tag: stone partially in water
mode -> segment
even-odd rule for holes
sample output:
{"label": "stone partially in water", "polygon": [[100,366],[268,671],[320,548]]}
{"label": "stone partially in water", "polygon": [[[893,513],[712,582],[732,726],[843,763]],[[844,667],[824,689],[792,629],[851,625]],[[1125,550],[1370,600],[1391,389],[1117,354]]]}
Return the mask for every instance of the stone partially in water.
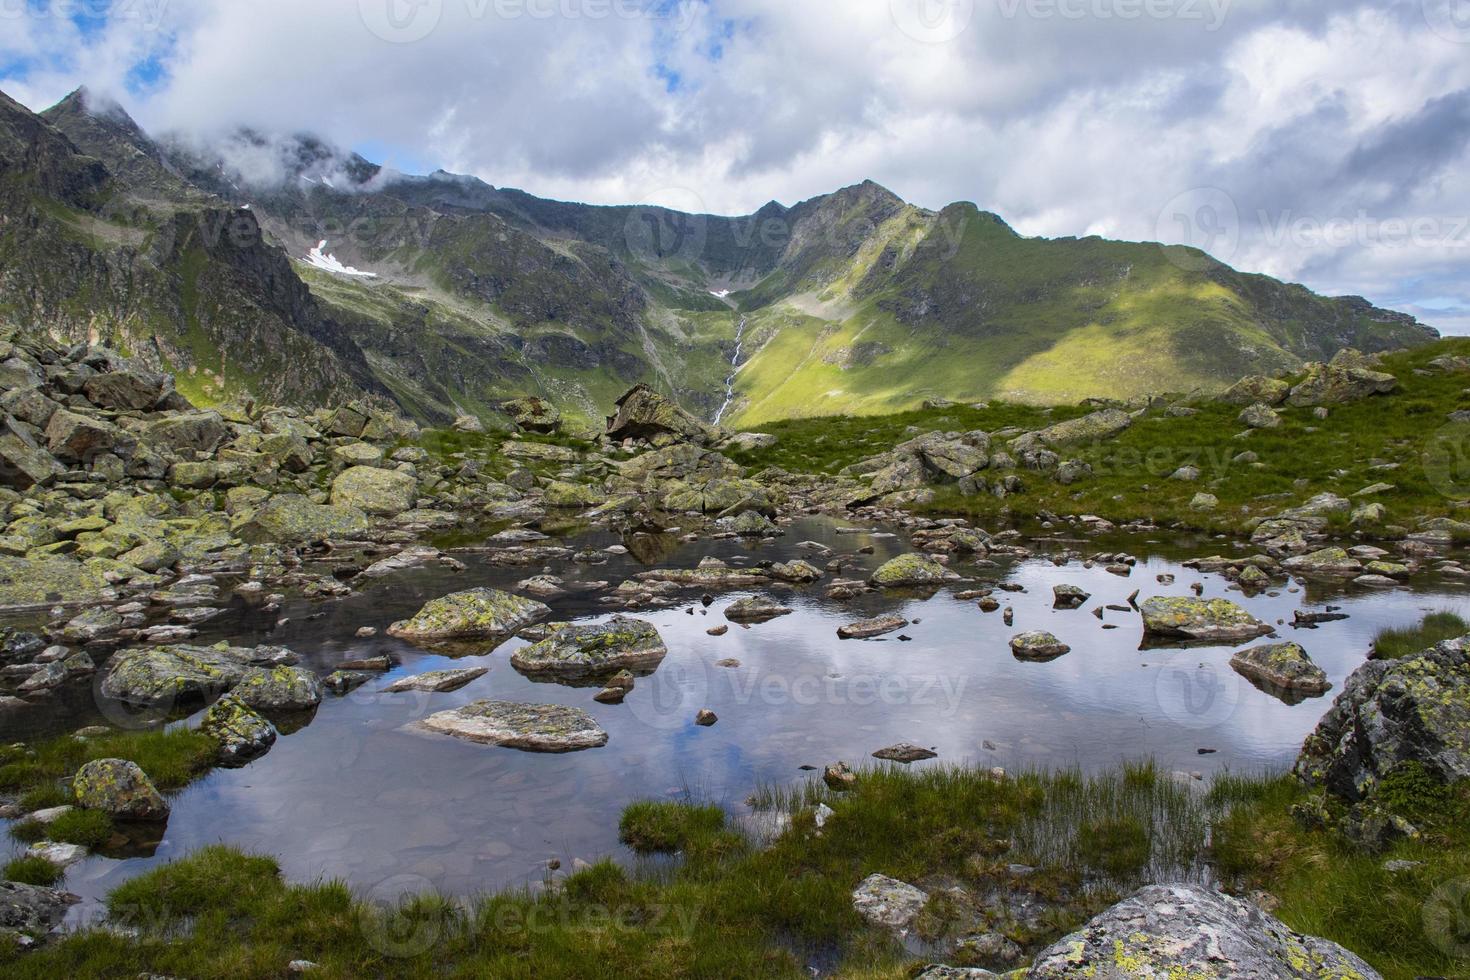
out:
{"label": "stone partially in water", "polygon": [[292,543],[361,537],[369,531],[369,524],[365,513],[357,507],[317,504],[300,495],[279,494],[272,497],[239,528],[239,537],[251,543],[279,542]]}
{"label": "stone partially in water", "polygon": [[798,559],[787,563],[780,563],[773,565],[770,569],[771,576],[779,581],[800,584],[806,584],[818,581],[823,577],[823,572],[807,561]]}
{"label": "stone partially in water", "polygon": [[1087,976],[1102,980],[1130,980],[1141,977],[1187,977],[1191,980],[1224,980],[1294,978],[1301,980],[1381,980],[1381,976],[1356,955],[1330,941],[1298,934],[1254,905],[1195,885],[1157,885],[1144,888],[1093,919],[1080,930],[1059,940],[1040,953],[1026,975],[1029,980],[1060,980]]}
{"label": "stone partially in water", "polygon": [[519,630],[550,616],[550,609],[542,603],[490,588],[478,588],[444,596],[430,601],[411,619],[392,623],[387,632],[393,636],[410,640],[445,640],[479,638],[507,638]]}
{"label": "stone partially in water", "polygon": [[281,647],[236,648],[220,645],[209,647],[176,645],[151,648],[135,648],[123,651],[109,662],[101,690],[108,697],[133,704],[156,704],[195,699],[208,699],[233,689],[252,667],[292,662],[296,659]]}
{"label": "stone partially in water", "polygon": [[65,918],[68,907],[80,900],[77,896],[54,889],[9,881],[0,881],[0,936],[15,937],[20,948],[46,937]]}
{"label": "stone partially in water", "polygon": [[655,627],[648,621],[615,615],[610,621],[598,624],[565,624],[557,627],[545,638],[512,654],[511,663],[516,669],[529,676],[571,681],[604,677],[625,669],[647,671],[657,667],[667,654],[667,648]]}
{"label": "stone partially in water", "polygon": [[1225,599],[1209,599],[1182,597],[1154,597],[1146,600],[1140,606],[1146,634],[1193,641],[1236,642],[1252,639],[1272,632],[1272,628],[1256,619],[1238,605]]}
{"label": "stone partially in water", "polygon": [[902,742],[873,752],[873,757],[881,760],[908,763],[936,758],[937,753],[929,749],[907,742]]}
{"label": "stone partially in water", "polygon": [[837,635],[842,639],[862,639],[875,637],[894,632],[909,625],[909,621],[901,616],[891,614],[850,623],[838,628]]}
{"label": "stone partially in water", "polygon": [[598,747],[606,744],[608,735],[587,712],[577,708],[555,705],[528,704],[502,701],[480,701],[430,716],[421,723],[426,729],[472,741],[537,752],[560,753]]}
{"label": "stone partially in water", "polygon": [[942,565],[916,554],[908,554],[890,560],[875,571],[870,579],[870,584],[879,587],[903,587],[940,585],[952,575]]}
{"label": "stone partially in water", "polygon": [[399,693],[413,691],[429,693],[449,693],[465,686],[489,672],[489,668],[475,668],[451,669],[431,671],[403,678],[390,684],[382,689],[382,693]]}
{"label": "stone partially in water", "polygon": [[1269,644],[1237,652],[1231,659],[1231,665],[1238,673],[1276,689],[1320,695],[1330,689],[1331,685],[1324,671],[1314,663],[1299,644],[1289,643]]}
{"label": "stone partially in water", "polygon": [[1054,587],[1054,609],[1077,609],[1087,602],[1091,595],[1077,586],[1062,584]]}
{"label": "stone partially in water", "polygon": [[738,600],[726,608],[724,612],[725,617],[734,622],[762,622],[793,613],[793,609],[760,596],[752,596]]}
{"label": "stone partially in water", "polygon": [[271,723],[234,695],[225,695],[208,708],[200,722],[200,731],[213,736],[220,744],[219,761],[222,766],[239,766],[263,755],[271,748],[277,737],[277,731]]}
{"label": "stone partially in water", "polygon": [[1353,803],[1371,796],[1379,781],[1407,762],[1417,763],[1435,778],[1447,784],[1470,778],[1470,659],[1470,638],[1460,638],[1399,660],[1370,660],[1354,671],[1325,717],[1304,744],[1294,771],[1307,784],[1322,786]]}
{"label": "stone partially in water", "polygon": [[1011,638],[1010,647],[1014,656],[1024,660],[1052,660],[1069,653],[1071,648],[1049,632],[1041,631],[1029,631]]}
{"label": "stone partially in water", "polygon": [[73,559],[59,555],[16,557],[0,554],[0,608],[32,606],[54,603],[83,604],[102,598],[107,589],[107,584],[101,573]]}
{"label": "stone partially in water", "polygon": [[72,782],[72,791],[78,807],[102,811],[115,819],[129,821],[166,821],[170,811],[169,805],[142,770],[134,762],[117,759],[102,759],[88,762],[77,771]]}
{"label": "stone partially in water", "polygon": [[322,701],[323,691],[321,683],[315,675],[294,666],[277,666],[269,668],[257,667],[248,668],[231,692],[249,707],[263,711],[301,711],[316,707]]}

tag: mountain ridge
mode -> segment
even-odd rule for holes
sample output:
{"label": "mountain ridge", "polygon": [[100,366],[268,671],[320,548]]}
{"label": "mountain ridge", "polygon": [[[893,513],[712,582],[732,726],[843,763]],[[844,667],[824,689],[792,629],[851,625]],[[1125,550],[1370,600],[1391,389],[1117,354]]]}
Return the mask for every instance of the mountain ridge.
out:
{"label": "mountain ridge", "polygon": [[[466,412],[492,421],[500,399],[541,394],[575,417],[595,421],[623,388],[643,380],[708,419],[723,401],[740,317],[747,323],[729,419],[737,426],[790,416],[891,411],[929,399],[1058,401],[1226,386],[1244,373],[1289,371],[1348,346],[1379,350],[1425,342],[1437,334],[1408,316],[1237,270],[1193,250],[1096,238],[1026,238],[995,214],[963,201],[934,212],[908,204],[871,179],[788,206],[772,201],[750,215],[689,214],[662,207],[553,201],[460,174],[401,175],[309,136],[278,138],[245,130],[211,147],[177,134],[150,138],[122,109],[79,90],[38,116],[6,99],[0,174],[15,175],[7,211],[53,209],[33,232],[8,226],[0,248],[32,259],[0,276],[0,309],[74,338],[98,330],[127,347],[151,348],[160,368],[213,375],[195,394],[209,401],[253,393],[305,404],[368,393],[432,423]],[[339,262],[374,274],[353,278],[314,268],[306,255],[322,239]],[[92,265],[83,291],[52,272]]]}

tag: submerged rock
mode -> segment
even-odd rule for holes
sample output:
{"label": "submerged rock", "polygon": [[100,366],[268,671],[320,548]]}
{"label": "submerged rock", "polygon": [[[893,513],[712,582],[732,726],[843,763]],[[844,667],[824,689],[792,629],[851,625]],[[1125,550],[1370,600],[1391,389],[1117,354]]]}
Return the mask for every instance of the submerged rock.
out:
{"label": "submerged rock", "polygon": [[751,596],[736,601],[726,608],[724,612],[725,617],[734,622],[762,622],[790,614],[795,610],[766,598],[758,596]]}
{"label": "submerged rock", "polygon": [[430,601],[411,619],[393,623],[387,630],[389,635],[410,640],[437,640],[506,637],[549,616],[551,610],[542,603],[490,588],[478,588],[447,595]]}
{"label": "submerged rock", "polygon": [[421,723],[427,729],[472,741],[537,752],[560,753],[598,747],[606,744],[609,736],[586,711],[572,707],[487,700],[476,702],[430,716]]}
{"label": "submerged rock", "polygon": [[213,736],[220,744],[219,763],[228,767],[242,765],[265,754],[275,742],[277,735],[275,727],[243,701],[232,695],[225,695],[208,708],[200,722],[200,731]]}
{"label": "submerged rock", "polygon": [[583,625],[569,624],[557,626],[546,638],[512,653],[511,663],[518,670],[530,676],[543,676],[567,680],[604,677],[622,670],[647,671],[657,667],[667,654],[667,648],[655,627],[647,621],[619,615],[604,623]]}
{"label": "submerged rock", "polygon": [[1257,620],[1242,608],[1229,600],[1182,597],[1155,597],[1145,600],[1140,606],[1146,634],[1195,641],[1229,642],[1249,640],[1272,632],[1271,627]]}
{"label": "submerged rock", "polygon": [[465,686],[489,672],[489,668],[482,667],[431,671],[403,678],[388,685],[382,689],[384,693],[399,693],[413,691],[429,693],[449,693]]}
{"label": "submerged rock", "polygon": [[1144,977],[1187,977],[1194,980],[1382,980],[1379,974],[1354,954],[1332,942],[1295,933],[1278,920],[1247,902],[1193,885],[1154,885],[1142,889],[1042,951],[1026,974],[1028,980],[1062,980],[1085,976],[1101,980],[1133,980]]}
{"label": "submerged rock", "polygon": [[1231,659],[1231,666],[1244,676],[1282,690],[1318,694],[1326,692],[1331,686],[1324,671],[1313,662],[1302,647],[1295,643],[1268,644],[1237,652]]}
{"label": "submerged rock", "polygon": [[171,808],[139,766],[130,761],[115,759],[102,759],[88,762],[77,771],[72,782],[72,791],[78,807],[102,811],[115,819],[127,821],[159,821],[167,819]]}
{"label": "submerged rock", "polygon": [[1398,660],[1370,660],[1352,673],[1330,710],[1307,739],[1295,766],[1296,775],[1308,784],[1321,786],[1353,803],[1372,796],[1378,781],[1405,763],[1416,762],[1437,779],[1450,784],[1470,777],[1470,655],[1470,637],[1463,637]]}
{"label": "submerged rock", "polygon": [[879,587],[905,587],[943,584],[952,575],[940,564],[917,554],[910,554],[897,557],[885,563],[872,574],[870,584]]}

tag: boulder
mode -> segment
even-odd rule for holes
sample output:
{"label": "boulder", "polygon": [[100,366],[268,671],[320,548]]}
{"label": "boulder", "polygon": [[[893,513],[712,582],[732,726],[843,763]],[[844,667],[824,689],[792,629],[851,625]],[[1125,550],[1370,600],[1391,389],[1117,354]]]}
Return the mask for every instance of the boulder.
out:
{"label": "boulder", "polygon": [[543,501],[547,507],[565,509],[592,507],[605,501],[607,495],[604,491],[592,486],[555,480],[550,480],[543,489]]}
{"label": "boulder", "polygon": [[754,432],[739,432],[731,435],[720,444],[719,449],[737,452],[749,452],[773,448],[779,441],[777,436],[773,434]]}
{"label": "boulder", "polygon": [[9,881],[0,881],[0,936],[15,937],[17,947],[22,948],[46,937],[65,919],[69,907],[80,900],[77,896],[50,888]]}
{"label": "boulder", "polygon": [[1305,376],[1291,391],[1287,400],[1289,404],[1299,407],[1344,404],[1361,400],[1370,396],[1391,393],[1398,385],[1397,379],[1392,375],[1339,360],[1345,352],[1341,352],[1330,364],[1317,363],[1309,365]]}
{"label": "boulder", "polygon": [[425,729],[477,742],[536,752],[559,753],[598,747],[606,744],[609,736],[586,711],[564,706],[487,700],[475,702],[430,716],[421,723]]}
{"label": "boulder", "polygon": [[1355,803],[1371,796],[1378,781],[1405,763],[1418,763],[1433,776],[1447,783],[1470,778],[1470,744],[1465,737],[1470,728],[1470,637],[1463,637],[1398,660],[1371,660],[1356,669],[1312,735],[1306,739],[1294,771],[1306,783],[1325,787],[1339,797]]}
{"label": "boulder", "polygon": [[946,581],[952,575],[941,565],[918,554],[907,554],[895,558],[887,562],[875,571],[869,580],[872,585],[878,587],[905,587],[939,585]]}
{"label": "boulder", "polygon": [[213,737],[220,743],[219,762],[222,766],[231,767],[243,765],[265,754],[275,742],[278,734],[273,724],[236,696],[228,694],[219,699],[205,711],[198,730]]}
{"label": "boulder", "polygon": [[23,491],[36,487],[45,487],[54,481],[65,469],[49,452],[38,445],[33,439],[13,428],[0,434],[0,485]]}
{"label": "boulder", "polygon": [[1237,652],[1231,659],[1231,666],[1240,674],[1275,689],[1321,695],[1331,688],[1325,672],[1312,661],[1300,645],[1288,642],[1279,644],[1268,644]]}
{"label": "boulder", "polygon": [[98,407],[123,411],[144,411],[154,408],[171,387],[165,377],[134,370],[122,370],[94,375],[84,383],[83,390],[88,400]]}
{"label": "boulder", "polygon": [[772,566],[769,570],[771,577],[779,581],[797,584],[808,584],[819,580],[824,576],[822,571],[807,561],[798,559],[787,563],[778,563]]}
{"label": "boulder", "polygon": [[16,557],[0,554],[0,609],[57,603],[80,604],[94,601],[102,597],[107,588],[107,581],[96,568],[63,556],[48,556]]}
{"label": "boulder", "polygon": [[431,671],[403,678],[392,683],[382,689],[383,693],[398,693],[414,691],[428,693],[448,693],[464,687],[489,672],[489,668],[482,667]]}
{"label": "boulder", "polygon": [[127,456],[136,442],[131,437],[110,423],[60,408],[52,416],[45,431],[49,452],[60,459],[85,463],[104,452]]}
{"label": "boulder", "polygon": [[323,696],[323,686],[315,675],[298,667],[282,665],[270,667],[249,667],[232,690],[234,696],[247,705],[259,711],[280,712],[309,710],[320,704]]}
{"label": "boulder", "polygon": [[550,616],[550,609],[542,603],[486,587],[446,595],[426,603],[412,619],[393,623],[387,630],[390,635],[411,640],[447,640],[469,638],[507,638],[523,628]]}
{"label": "boulder", "polygon": [[1012,448],[1018,452],[1024,452],[1042,445],[1053,450],[1084,444],[1099,442],[1116,436],[1131,426],[1133,417],[1122,409],[1108,408],[1076,419],[1068,420],[1022,436],[1012,442]]}
{"label": "boulder", "polygon": [[862,881],[852,893],[853,910],[870,925],[903,934],[908,932],[928,902],[930,895],[913,885],[879,874],[873,874]]}
{"label": "boulder", "polygon": [[1272,629],[1229,600],[1182,597],[1152,597],[1140,606],[1144,622],[1145,633],[1154,636],[1204,642],[1240,642],[1270,633]]}
{"label": "boulder", "polygon": [[561,426],[561,414],[555,406],[538,397],[530,396],[501,402],[500,410],[510,417],[519,428],[532,432],[547,433],[555,432]]}
{"label": "boulder", "polygon": [[418,481],[413,475],[395,470],[387,470],[370,466],[353,466],[337,476],[332,485],[331,503],[338,508],[358,510],[367,514],[394,516],[414,508],[417,499]]}
{"label": "boulder", "polygon": [[641,383],[636,385],[616,401],[616,415],[608,419],[607,436],[615,441],[626,439],[652,439],[663,436],[704,445],[713,445],[723,437],[719,430],[701,421],[668,399],[655,392],[647,385]]}
{"label": "boulder", "polygon": [[1250,405],[1239,414],[1238,421],[1249,428],[1254,429],[1277,428],[1281,423],[1281,417],[1276,411],[1266,404],[1258,402]]}
{"label": "boulder", "polygon": [[1330,941],[1298,934],[1253,904],[1195,885],[1149,885],[1088,922],[1085,926],[1041,951],[1026,974],[1027,980],[1068,980],[1084,976],[1100,980],[1177,977],[1203,980],[1382,980],[1381,976],[1356,955]]}
{"label": "boulder", "polygon": [[1039,661],[1053,660],[1070,652],[1071,648],[1049,632],[1041,631],[1029,631],[1011,638],[1010,647],[1016,659]]}
{"label": "boulder", "polygon": [[100,690],[107,697],[133,704],[167,704],[195,699],[208,699],[222,694],[235,687],[252,667],[271,666],[295,660],[291,653],[280,647],[233,648],[223,645],[208,647],[175,645],[123,650],[108,662]]}
{"label": "boulder", "polygon": [[370,530],[366,514],[358,507],[316,504],[304,496],[293,494],[274,495],[254,512],[239,530],[240,537],[252,543],[298,543],[361,537]]}
{"label": "boulder", "polygon": [[1351,576],[1359,574],[1362,570],[1362,563],[1348,554],[1346,550],[1339,547],[1330,547],[1307,554],[1284,559],[1281,564],[1284,569],[1304,575],[1339,576]]}
{"label": "boulder", "polygon": [[83,808],[101,811],[119,821],[160,821],[168,819],[170,807],[142,770],[134,762],[116,759],[102,759],[88,762],[77,771],[72,781],[72,792],[77,805]]}
{"label": "boulder", "polygon": [[906,764],[914,762],[937,758],[937,752],[911,743],[903,742],[873,752],[873,757],[881,760],[898,762]]}
{"label": "boulder", "polygon": [[863,620],[847,624],[838,628],[837,635],[842,639],[865,639],[888,634],[904,628],[909,625],[909,621],[903,616],[892,614]]}
{"label": "boulder", "polygon": [[667,654],[667,648],[655,627],[648,621],[615,615],[610,621],[598,624],[564,624],[557,627],[545,638],[512,654],[511,663],[518,670],[530,676],[572,681],[606,677],[624,669],[647,672],[658,666]]}
{"label": "boulder", "polygon": [[1054,586],[1054,609],[1067,609],[1067,610],[1079,608],[1091,598],[1090,594],[1078,587],[1066,584]]}
{"label": "boulder", "polygon": [[1262,404],[1268,407],[1280,405],[1287,397],[1291,389],[1290,384],[1285,381],[1261,376],[1247,376],[1236,383],[1219,396],[1219,400],[1227,404],[1242,405]]}

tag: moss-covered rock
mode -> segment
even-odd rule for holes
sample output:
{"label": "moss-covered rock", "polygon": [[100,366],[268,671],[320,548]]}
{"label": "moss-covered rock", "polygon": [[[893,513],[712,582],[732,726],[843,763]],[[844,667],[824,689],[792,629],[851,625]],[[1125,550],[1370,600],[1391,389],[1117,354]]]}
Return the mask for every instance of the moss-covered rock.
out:
{"label": "moss-covered rock", "polygon": [[1231,659],[1231,666],[1242,675],[1281,691],[1292,691],[1319,695],[1330,689],[1331,685],[1324,671],[1314,663],[1299,644],[1289,643],[1269,644],[1237,652]]}
{"label": "moss-covered rock", "polygon": [[413,509],[417,499],[418,483],[415,477],[408,473],[367,466],[355,466],[340,473],[333,482],[331,502],[337,507],[373,514],[391,516]]}
{"label": "moss-covered rock", "polygon": [[390,635],[411,640],[446,640],[472,638],[506,638],[523,628],[550,616],[550,609],[540,602],[490,588],[478,588],[444,596],[427,602],[413,618],[393,623],[387,630]]}
{"label": "moss-covered rock", "polygon": [[100,573],[73,559],[63,556],[38,556],[33,552],[22,558],[0,554],[0,608],[32,606],[62,602],[72,604],[92,602],[102,598],[108,589],[107,582]]}
{"label": "moss-covered rock", "polygon": [[950,575],[944,567],[936,562],[916,554],[907,554],[895,558],[887,562],[874,572],[870,579],[870,584],[879,587],[906,587],[936,585],[944,583]]}
{"label": "moss-covered rock", "polygon": [[294,659],[283,647],[236,648],[221,644],[210,647],[182,645],[130,648],[114,656],[107,666],[101,689],[105,696],[133,704],[169,704],[197,699],[207,700],[233,689],[253,666],[275,666]]}
{"label": "moss-covered rock", "polygon": [[472,741],[537,752],[560,753],[598,747],[606,744],[608,735],[585,710],[565,706],[495,701],[480,701],[430,716],[422,722],[423,728]]}
{"label": "moss-covered rock", "polygon": [[300,711],[316,707],[322,701],[323,691],[321,683],[315,675],[298,667],[282,665],[270,667],[249,667],[232,690],[234,696],[249,707],[262,711]]}
{"label": "moss-covered rock", "polygon": [[546,484],[543,491],[545,506],[555,508],[580,508],[594,506],[603,502],[607,495],[597,487],[554,480]]}
{"label": "moss-covered rock", "polygon": [[275,742],[277,735],[275,727],[238,697],[227,693],[206,710],[200,722],[200,731],[213,736],[220,744],[219,763],[227,767],[243,765],[265,754]]}
{"label": "moss-covered rock", "polygon": [[1102,980],[1133,980],[1146,977],[1186,980],[1236,980],[1240,978],[1291,978],[1295,980],[1382,980],[1381,976],[1355,954],[1330,941],[1299,934],[1252,904],[1200,886],[1180,884],[1147,886],[1042,951],[1026,974],[1028,980],[1067,980],[1084,976]]}
{"label": "moss-covered rock", "polygon": [[575,682],[584,680],[605,678],[622,670],[649,671],[656,667],[667,655],[667,648],[655,627],[645,620],[616,616],[604,623],[584,625],[568,624],[555,629],[545,638],[512,654],[511,663],[518,670],[528,675]]}
{"label": "moss-covered rock", "polygon": [[1270,633],[1272,629],[1229,600],[1182,597],[1155,597],[1145,600],[1140,608],[1143,616],[1145,632],[1153,636],[1198,641],[1229,642],[1247,640]]}
{"label": "moss-covered rock", "polygon": [[72,782],[72,792],[78,806],[106,813],[114,819],[126,821],[166,821],[170,810],[169,805],[142,770],[134,762],[117,759],[103,759],[88,762],[77,771]]}
{"label": "moss-covered rock", "polygon": [[1219,400],[1227,404],[1244,406],[1259,403],[1268,406],[1275,406],[1281,404],[1290,392],[1290,384],[1282,380],[1255,375],[1244,377],[1219,396]]}
{"label": "moss-covered rock", "polygon": [[1045,661],[1055,659],[1070,652],[1070,648],[1051,633],[1043,631],[1033,631],[1020,634],[1011,639],[1010,647],[1016,659]]}
{"label": "moss-covered rock", "polygon": [[303,496],[292,494],[281,494],[272,497],[254,513],[239,529],[239,536],[250,543],[280,542],[293,543],[360,537],[369,531],[367,515],[358,507],[316,504]]}

